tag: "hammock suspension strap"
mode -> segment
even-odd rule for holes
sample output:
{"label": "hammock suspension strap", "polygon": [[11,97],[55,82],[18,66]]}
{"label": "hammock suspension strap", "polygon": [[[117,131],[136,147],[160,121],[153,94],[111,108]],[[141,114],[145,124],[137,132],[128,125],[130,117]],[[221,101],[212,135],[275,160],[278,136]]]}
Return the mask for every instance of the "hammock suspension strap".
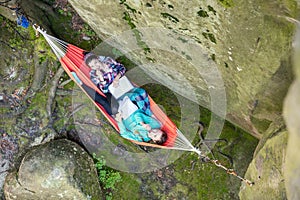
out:
{"label": "hammock suspension strap", "polygon": [[[227,174],[232,175],[236,177],[247,184],[247,185],[252,186],[254,185],[254,182],[251,181],[242,177],[239,175],[237,173],[234,169],[231,169],[226,167],[222,164],[218,160],[214,158],[212,159],[205,154],[202,153],[199,149],[199,147],[196,147],[194,152],[196,152],[199,156],[199,157],[202,161],[211,163],[218,167],[219,168],[223,169]],[[205,144],[205,140],[202,134],[203,128],[204,130],[203,124],[204,123],[200,122],[198,124],[199,127],[197,132],[198,132],[200,140],[202,140],[197,144],[199,145],[204,144],[205,146],[212,155],[212,157],[214,157],[213,153],[211,151],[208,146],[208,145]],[[221,141],[224,139],[217,139],[217,141]]]}
{"label": "hammock suspension strap", "polygon": [[206,160],[204,161],[209,162],[222,169],[226,171],[227,174],[232,175],[236,177],[247,184],[247,185],[251,186],[255,185],[253,184],[255,183],[249,180],[244,178],[237,174],[237,172],[233,169],[228,168],[223,165],[216,159],[210,159],[207,155],[199,154],[199,156],[201,160]]}

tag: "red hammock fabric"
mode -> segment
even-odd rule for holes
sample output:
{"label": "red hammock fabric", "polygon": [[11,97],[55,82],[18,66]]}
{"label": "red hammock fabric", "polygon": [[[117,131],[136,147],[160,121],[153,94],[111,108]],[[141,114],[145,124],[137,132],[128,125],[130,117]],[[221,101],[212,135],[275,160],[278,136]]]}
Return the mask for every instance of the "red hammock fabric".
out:
{"label": "red hammock fabric", "polygon": [[[88,86],[92,88],[100,94],[105,96],[97,87],[97,86],[93,84],[89,77],[90,68],[84,64],[84,58],[84,53],[83,55],[84,50],[68,43],[66,55],[60,59],[60,61],[64,69],[73,81],[77,83],[71,73],[71,72],[75,72],[81,81]],[[157,118],[162,124],[162,130],[167,133],[168,137],[167,141],[162,145],[150,144],[152,143],[139,142],[131,140],[132,142],[140,145],[156,147],[162,148],[173,147],[177,136],[177,127],[158,106],[152,99],[153,98],[149,97],[150,101],[150,106],[152,111]],[[109,121],[115,129],[119,132],[119,128],[116,121],[109,115],[101,105],[93,101],[94,103],[102,113]]]}

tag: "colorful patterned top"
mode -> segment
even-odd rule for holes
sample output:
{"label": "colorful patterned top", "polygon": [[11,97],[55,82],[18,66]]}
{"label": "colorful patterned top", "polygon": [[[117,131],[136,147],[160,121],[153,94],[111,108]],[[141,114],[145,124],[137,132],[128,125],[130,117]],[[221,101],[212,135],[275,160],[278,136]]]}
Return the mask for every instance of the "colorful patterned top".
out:
{"label": "colorful patterned top", "polygon": [[117,62],[111,58],[110,57],[100,56],[99,57],[99,61],[109,66],[109,71],[103,74],[103,81],[100,81],[96,74],[96,70],[93,70],[93,68],[90,72],[90,77],[92,81],[98,88],[102,90],[103,93],[107,93],[109,85],[114,81],[115,77],[119,74],[121,75],[121,77],[125,74],[126,70],[126,69],[122,64]]}

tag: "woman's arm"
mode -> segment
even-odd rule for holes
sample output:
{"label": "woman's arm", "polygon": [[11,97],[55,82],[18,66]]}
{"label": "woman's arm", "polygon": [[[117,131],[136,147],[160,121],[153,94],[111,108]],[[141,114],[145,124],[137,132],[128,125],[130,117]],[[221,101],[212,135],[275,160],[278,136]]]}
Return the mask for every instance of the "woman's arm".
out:
{"label": "woman's arm", "polygon": [[147,115],[142,113],[143,115],[142,114],[143,121],[144,123],[149,125],[151,128],[152,129],[157,129],[161,128],[162,125],[161,124],[159,121]]}
{"label": "woman's arm", "polygon": [[134,117],[135,117],[136,124],[137,123],[141,125],[146,129],[148,130],[157,128],[161,128],[161,123],[157,120],[147,115],[142,112],[137,112],[139,113],[136,113]]}
{"label": "woman's arm", "polygon": [[128,139],[137,141],[141,142],[143,141],[139,134],[135,134],[128,130],[126,128],[123,122],[121,113],[117,113],[115,118],[117,122],[118,126],[120,130],[120,135],[125,138]]}
{"label": "woman's arm", "polygon": [[143,141],[141,137],[137,134],[133,134],[132,132],[127,130],[124,125],[123,122],[118,122],[118,124],[120,131],[120,135],[124,138],[137,141],[141,142]]}

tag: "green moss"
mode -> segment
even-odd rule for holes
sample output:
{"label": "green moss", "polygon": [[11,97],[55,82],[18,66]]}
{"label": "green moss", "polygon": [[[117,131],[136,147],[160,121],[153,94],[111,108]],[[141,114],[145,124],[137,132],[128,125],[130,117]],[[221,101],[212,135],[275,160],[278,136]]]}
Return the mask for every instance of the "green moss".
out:
{"label": "green moss", "polygon": [[161,13],[162,17],[166,18],[175,23],[178,23],[179,21],[179,19],[175,17],[168,13]]}
{"label": "green moss", "polygon": [[57,58],[53,52],[54,51],[50,50],[50,47],[48,43],[45,39],[44,37],[40,36],[40,37],[35,39],[33,42],[33,44],[35,52],[45,52],[43,53],[37,53],[39,60],[39,64],[41,64],[48,59],[49,60],[57,60]]}
{"label": "green moss", "polygon": [[[91,49],[98,45],[101,41],[97,35],[89,25],[85,23],[82,24],[82,28],[78,30],[75,31],[72,26],[72,18],[73,12],[69,11],[65,14],[61,14],[57,15],[57,14],[47,16],[52,26],[51,28],[51,32],[52,30],[54,35],[59,35],[59,39],[60,39],[67,42],[71,44],[75,44],[79,47],[83,49]],[[85,35],[91,38],[90,40],[83,40],[81,36]],[[59,12],[56,8],[55,13],[59,13]]]}
{"label": "green moss", "polygon": [[209,17],[208,13],[205,11],[201,9],[196,13],[201,17]]}
{"label": "green moss", "polygon": [[117,61],[123,64],[126,68],[128,70],[133,68],[136,67],[135,63],[134,63],[130,60],[124,55],[123,55],[119,57],[118,56]]}
{"label": "green moss", "polygon": [[124,4],[126,1],[127,0],[120,0],[120,4]]}
{"label": "green moss", "polygon": [[221,4],[222,5],[226,8],[228,8],[234,6],[233,0],[218,0]]}
{"label": "green moss", "polygon": [[30,106],[26,109],[29,111],[38,110],[40,110],[45,112],[45,108],[46,108],[45,102],[47,102],[48,95],[47,91],[49,91],[45,89],[40,92],[36,93],[36,94],[31,100]]}
{"label": "green moss", "polygon": [[[0,127],[3,131],[4,130],[9,134],[14,134],[14,133],[13,129],[16,123],[16,119],[11,116],[9,117],[5,117],[5,121],[3,120],[2,119],[0,123]],[[10,108],[0,107],[0,113],[3,118],[6,114],[7,115],[9,116],[11,112]]]}
{"label": "green moss", "polygon": [[213,55],[212,53],[211,58],[213,61],[216,61],[216,57],[214,53]]}
{"label": "green moss", "polygon": [[202,32],[202,34],[205,38],[210,40],[212,42],[216,44],[216,40],[215,36],[211,33],[207,32]]}
{"label": "green moss", "polygon": [[114,193],[113,191],[113,197],[116,199],[140,199],[141,197],[141,195],[139,191],[138,191],[141,185],[141,183],[136,175],[137,174],[128,173],[124,172],[120,172],[120,173],[122,177],[122,182],[117,184],[117,189]]}
{"label": "green moss", "polygon": [[216,10],[214,10],[214,8],[212,6],[208,5],[208,9],[211,13],[212,11],[215,16],[216,14]]}
{"label": "green moss", "polygon": [[136,9],[130,7],[128,4],[124,3],[122,4],[126,6],[126,10],[127,8],[130,12],[135,13],[137,12]]}
{"label": "green moss", "polygon": [[112,48],[112,52],[115,58],[119,58],[119,57],[123,56],[123,53],[119,50],[115,48]]}
{"label": "green moss", "polygon": [[121,19],[125,19],[123,20],[127,21],[127,23],[130,27],[132,29],[136,28],[135,24],[133,23],[133,19],[131,18],[129,13],[127,12],[122,13],[124,14],[123,18]]}
{"label": "green moss", "polygon": [[136,37],[138,46],[139,46],[143,49],[145,54],[151,53],[151,49],[149,47],[146,43],[146,42],[143,41],[141,37],[141,33],[136,29],[133,30],[135,37]]}
{"label": "green moss", "polygon": [[229,66],[227,62],[224,62],[225,67],[228,68]]}
{"label": "green moss", "polygon": [[[193,153],[186,153],[173,164],[176,178],[178,182],[184,185],[182,193],[186,192],[186,188],[190,188],[187,194],[187,199],[238,199],[238,196],[232,197],[232,195],[238,193],[240,185],[239,179],[230,176],[223,170],[211,164],[199,162],[197,156]],[[226,122],[220,138],[225,138],[228,140],[228,144],[222,143],[217,144],[213,150],[217,159],[227,167],[231,168],[229,160],[225,157],[217,153],[217,149],[233,157],[234,167],[242,177],[246,170],[252,158],[252,154],[256,146],[258,141],[250,135]],[[172,189],[172,192],[176,193],[177,186]],[[207,121],[207,117],[204,121]]]}
{"label": "green moss", "polygon": [[18,37],[15,37],[10,39],[9,38],[8,42],[11,47],[15,49],[17,49],[17,50],[22,48],[22,46],[24,46],[23,40],[22,39]]}
{"label": "green moss", "polygon": [[256,127],[256,129],[260,130],[260,132],[265,132],[269,127],[272,122],[268,120],[264,119],[259,119],[252,116],[251,119],[252,124]]}

